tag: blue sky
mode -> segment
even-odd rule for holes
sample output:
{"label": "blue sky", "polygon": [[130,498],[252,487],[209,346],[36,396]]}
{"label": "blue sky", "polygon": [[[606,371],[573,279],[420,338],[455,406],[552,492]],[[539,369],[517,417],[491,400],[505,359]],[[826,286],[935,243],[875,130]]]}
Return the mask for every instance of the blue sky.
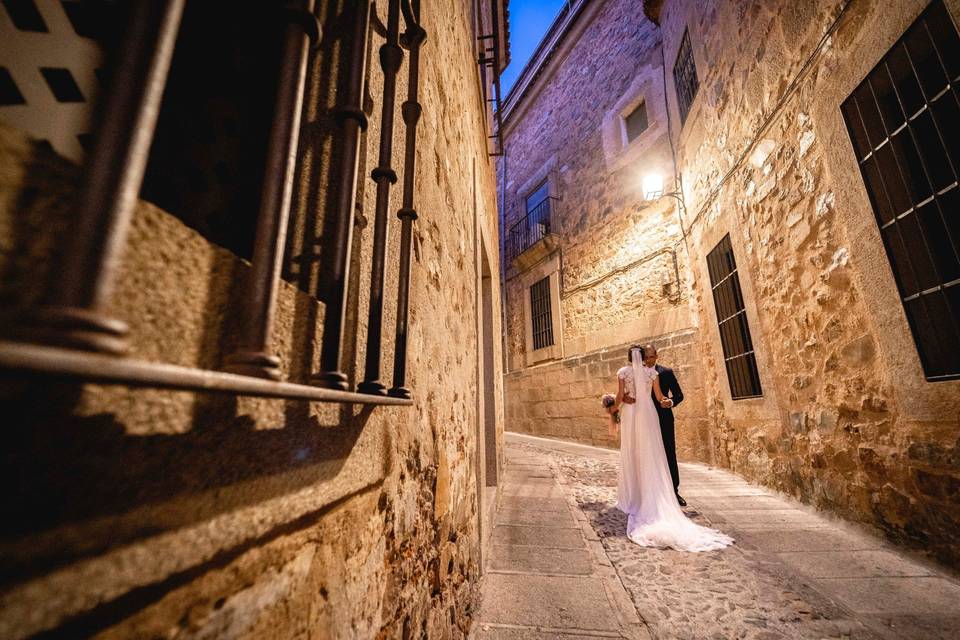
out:
{"label": "blue sky", "polygon": [[501,88],[503,97],[507,94],[561,7],[565,4],[566,0],[510,0],[509,8],[511,62],[501,75]]}

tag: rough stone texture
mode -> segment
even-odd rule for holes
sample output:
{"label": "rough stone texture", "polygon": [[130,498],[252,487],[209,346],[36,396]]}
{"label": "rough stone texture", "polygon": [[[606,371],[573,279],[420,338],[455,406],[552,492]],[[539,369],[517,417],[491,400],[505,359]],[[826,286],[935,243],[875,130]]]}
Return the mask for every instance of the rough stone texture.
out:
{"label": "rough stone texture", "polygon": [[[690,505],[684,510],[693,520],[731,534],[736,544],[718,552],[690,553],[640,547],[626,539],[626,516],[615,508],[619,454],[602,449],[508,433],[506,454],[508,461],[522,456],[556,468],[563,491],[574,500],[654,638],[694,638],[795,639],[854,638],[865,640],[920,640],[956,637],[960,621],[951,603],[960,595],[960,582],[928,561],[896,548],[869,532],[825,516],[725,471],[696,464],[681,464],[681,488]],[[747,513],[791,513],[790,518],[749,518]],[[830,548],[829,554],[817,549]]]}
{"label": "rough stone texture", "polygon": [[[600,397],[605,393],[616,393],[616,371],[624,365],[629,342],[599,351],[565,359],[559,362],[508,373],[505,382],[508,393],[505,399],[505,409],[511,430],[540,436],[557,437],[592,445],[619,447],[619,435],[610,435],[607,415],[601,410]],[[678,457],[685,459],[705,459],[710,453],[708,422],[704,388],[700,370],[695,364],[698,353],[698,334],[694,329],[651,338],[658,346],[662,363],[673,366],[684,393],[684,402],[675,410]]]}
{"label": "rough stone texture", "polygon": [[[674,278],[673,256],[667,252],[637,261],[659,250],[676,250],[681,272],[684,268],[677,216],[668,198],[658,203],[645,202],[640,178],[652,170],[669,176],[670,166],[663,106],[659,42],[654,24],[639,19],[635,1],[619,0],[590,4],[526,96],[508,115],[504,128],[505,159],[497,165],[503,193],[501,218],[504,233],[526,215],[525,198],[545,179],[550,180],[552,232],[560,237],[562,338],[565,357],[581,355],[629,341],[689,327],[685,298],[675,297],[676,285],[667,295],[660,279],[664,275]],[[530,295],[513,265],[506,266],[506,336],[510,370],[524,367],[525,337],[522,299]],[[628,145],[623,139],[621,115],[642,99],[647,105],[649,128]]]}
{"label": "rough stone texture", "polygon": [[[672,162],[669,150],[658,32],[630,0],[612,0],[588,5],[536,82],[508,114],[504,129],[505,159],[497,166],[503,194],[502,229],[505,233],[526,214],[525,197],[546,178],[551,186],[552,231],[559,239],[555,255],[560,255],[559,358],[532,367],[525,342],[524,300],[529,297],[527,271],[507,263],[505,291],[507,374],[505,403],[512,430],[533,434],[561,437],[595,445],[618,446],[616,436],[611,436],[598,397],[617,390],[616,372],[622,365],[630,343],[654,341],[660,350],[662,364],[674,367],[687,398],[677,412],[678,455],[686,459],[707,459],[712,455],[698,342],[686,286],[665,288],[661,278],[675,279],[674,257],[681,280],[686,280],[686,257],[674,200],[645,201],[641,179],[648,173],[661,173],[668,191],[671,187]],[[629,144],[624,138],[622,118],[641,101],[646,105],[649,127]]]}
{"label": "rough stone texture", "polygon": [[[566,496],[561,499],[546,496],[524,498],[524,511],[553,519],[550,528],[517,523],[515,510],[507,497],[495,515],[494,544],[481,590],[481,604],[470,638],[489,639],[612,637],[636,640],[649,640],[650,636],[637,614],[623,586],[618,579],[594,533],[586,524],[583,512]],[[504,478],[504,489],[516,493],[526,488],[539,489],[545,486],[564,496],[557,482],[556,471],[545,457],[510,447],[506,465],[508,471]],[[516,537],[512,532],[525,530],[530,534]]]}
{"label": "rough stone texture", "polygon": [[[506,228],[521,215],[523,195],[545,175],[557,176],[564,292],[631,260],[623,254],[646,255],[678,236],[671,203],[639,208],[635,189],[640,175],[659,162],[663,175],[672,175],[665,114],[668,110],[686,204],[687,241],[678,252],[684,272],[680,307],[655,298],[656,272],[640,266],[563,297],[563,355],[568,360],[638,339],[687,330],[695,331],[697,346],[671,363],[693,368],[704,406],[691,427],[677,422],[681,455],[720,464],[820,508],[881,528],[892,539],[923,548],[949,564],[960,562],[960,381],[926,382],[839,107],[928,3],[922,0],[702,1],[666,0],[651,8],[661,23],[658,30],[630,3],[609,0],[593,4],[508,120],[506,170],[500,165]],[[515,429],[605,445],[602,415],[590,414],[586,398],[602,393],[613,369],[586,374],[597,385],[570,392],[561,363],[523,370],[522,291],[508,268],[505,289],[508,365],[508,410]],[[731,400],[705,257],[728,232],[731,236],[764,397]],[[634,77],[647,97],[652,136],[647,165],[611,144],[606,120]],[[684,31],[688,29],[700,85],[685,122],[680,122],[672,71]],[[645,74],[659,75],[660,41],[667,67],[665,85],[644,81]],[[960,15],[960,1],[945,1],[954,18]],[[842,7],[847,9],[827,38]],[[566,393],[583,400],[570,404]]]}
{"label": "rough stone texture", "polygon": [[[666,60],[674,59],[685,27],[689,29],[701,87],[682,130],[674,130],[692,224],[691,249],[694,256],[694,292],[702,329],[702,349],[716,460],[740,473],[849,518],[879,526],[893,538],[918,545],[950,563],[960,562],[960,505],[957,427],[960,416],[960,382],[926,382],[839,108],[843,101],[928,3],[908,0],[891,3],[852,2],[819,52],[816,47],[839,13],[843,2],[695,2],[665,1],[660,13]],[[704,257],[727,232],[731,234],[764,389],[763,400],[730,401]],[[671,78],[667,79],[672,113],[678,122]],[[960,2],[946,2],[955,18],[960,14]]]}
{"label": "rough stone texture", "polygon": [[[1,400],[10,438],[2,457],[5,483],[0,637],[19,637],[54,628],[63,636],[239,638],[464,636],[473,616],[473,591],[480,574],[481,542],[480,504],[496,487],[486,487],[479,400],[481,246],[493,273],[499,271],[494,188],[470,27],[471,2],[423,7],[429,40],[422,54],[416,197],[420,217],[414,227],[408,380],[416,399],[414,407],[379,409],[91,385],[80,386],[37,379],[5,378]],[[131,358],[217,369],[233,345],[241,287],[250,266],[147,202],[136,207],[111,309],[131,326]],[[6,336],[57,276],[59,245],[69,230],[78,169],[0,123],[0,323]],[[323,64],[311,76],[299,161],[295,227],[312,253],[313,237],[303,221],[307,212],[324,221],[332,96],[324,92]],[[325,306],[292,284],[282,284],[272,339],[286,379],[299,382],[316,369]],[[361,216],[354,234],[354,265],[345,368],[354,382],[363,372],[372,228]],[[363,212],[370,218],[375,196],[367,178],[376,161],[382,75],[373,55],[370,76],[371,116],[359,178]],[[397,269],[388,266],[382,372],[391,379]],[[333,63],[340,54],[340,37],[330,37],[318,53]],[[493,341],[494,385],[485,392],[501,398],[498,342]],[[399,226],[392,214],[388,265],[396,264]],[[493,282],[493,324],[486,335],[499,335],[499,290]],[[397,126],[394,167],[402,167],[403,127]],[[300,274],[288,264],[288,277],[315,284],[317,273]],[[502,430],[502,408],[495,402],[492,425]],[[398,94],[406,94],[404,66]],[[292,260],[304,250],[294,242]],[[398,184],[391,209],[399,204]]]}

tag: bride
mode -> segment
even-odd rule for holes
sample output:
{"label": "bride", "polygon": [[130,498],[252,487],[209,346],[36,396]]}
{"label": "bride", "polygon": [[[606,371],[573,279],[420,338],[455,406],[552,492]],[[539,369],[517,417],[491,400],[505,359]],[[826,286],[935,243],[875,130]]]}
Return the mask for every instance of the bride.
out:
{"label": "bride", "polygon": [[732,543],[733,539],[723,533],[695,524],[686,516],[677,503],[660,431],[658,416],[651,393],[651,386],[658,402],[669,403],[661,391],[656,370],[643,364],[643,349],[636,345],[629,349],[629,364],[618,371],[619,386],[615,404],[611,410],[621,409],[621,461],[617,507],[628,515],[627,535],[635,543],[644,546],[695,552],[720,549]]}

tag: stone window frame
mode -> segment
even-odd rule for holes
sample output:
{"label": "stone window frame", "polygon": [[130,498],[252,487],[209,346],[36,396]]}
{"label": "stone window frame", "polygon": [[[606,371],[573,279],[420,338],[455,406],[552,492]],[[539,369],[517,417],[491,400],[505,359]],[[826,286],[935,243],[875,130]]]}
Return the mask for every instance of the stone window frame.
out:
{"label": "stone window frame", "polygon": [[[523,310],[525,358],[524,366],[528,367],[546,361],[563,359],[563,335],[562,310],[560,296],[560,257],[558,252],[522,274],[520,283],[523,294]],[[551,301],[551,320],[554,340],[554,344],[540,349],[533,350],[533,334],[530,289],[534,284],[549,277],[549,281]]]}
{"label": "stone window frame", "polygon": [[[675,54],[671,72],[673,79],[674,91],[681,127],[685,124],[690,115],[697,98],[700,94],[701,83],[694,52],[693,40],[690,35],[689,25],[685,27]],[[678,75],[678,70],[682,70],[681,65],[685,68],[688,64],[692,73],[693,85],[692,94],[682,109],[681,102],[681,91],[677,83]],[[686,88],[682,94],[686,97]],[[686,52],[690,55],[681,57]],[[690,51],[685,51],[685,47]]]}
{"label": "stone window frame", "polygon": [[[701,49],[700,33],[690,27],[695,21],[693,14],[680,18],[675,30],[670,27],[671,37],[667,37],[666,30],[663,36],[663,61],[665,65],[670,61],[670,67],[664,70],[668,86],[666,100],[669,104],[668,109],[672,110],[670,117],[677,125],[674,135],[679,136],[688,129],[687,123],[693,120],[697,120],[704,92],[702,88],[704,74],[709,66],[706,62],[707,52]],[[699,88],[691,101],[685,118],[681,117],[680,103],[673,71],[679,56],[684,34],[689,38],[692,60],[697,71],[697,75]]]}
{"label": "stone window frame", "polygon": [[[663,94],[662,71],[658,55],[656,62],[640,66],[629,86],[622,95],[605,114],[601,126],[601,134],[604,154],[608,170],[618,171],[630,166],[651,165],[650,169],[663,165],[664,159],[660,157],[656,148],[667,133],[667,107]],[[641,103],[645,104],[647,112],[647,128],[632,140],[627,140],[624,119]]]}
{"label": "stone window frame", "polygon": [[[742,255],[739,265],[737,261],[737,254],[733,246],[731,236],[728,232],[705,256],[717,323],[719,337],[724,358],[724,366],[732,401],[739,401],[756,398],[763,396],[763,386],[756,360],[756,353],[746,307],[746,301],[740,281],[740,274],[743,264]],[[736,292],[728,302],[740,308],[720,321],[721,304],[718,291],[725,281],[732,283]],[[741,351],[728,358],[726,353],[735,346],[732,342],[729,331],[725,332],[723,324],[733,320],[741,315],[742,323],[738,325],[743,342]],[[728,274],[716,280],[714,276],[723,263],[716,258],[728,248],[734,266]],[[738,380],[734,374],[737,370],[741,375]],[[714,266],[711,270],[711,260]]]}
{"label": "stone window frame", "polygon": [[[945,144],[942,115],[936,108],[951,99],[950,84],[956,80],[945,73],[946,90],[924,88],[908,39],[937,10],[948,11],[942,0],[935,0],[904,30],[903,35],[886,50],[864,80],[851,91],[840,107],[850,140],[870,202],[898,291],[899,298],[926,381],[936,383],[960,379],[957,369],[938,371],[932,354],[938,350],[956,353],[956,349],[943,345],[951,338],[949,324],[955,331],[957,319],[950,310],[947,291],[952,288],[950,274],[945,274],[937,251],[954,252],[947,226],[949,200],[957,197],[956,175],[948,163],[930,161],[934,151],[920,134],[919,119],[926,115],[940,146],[940,152],[946,160],[949,152]],[[865,86],[869,89],[878,70],[882,72],[899,47],[914,73],[909,76],[916,87],[915,101],[921,103],[921,108],[905,104],[904,87],[908,82],[892,80],[896,104],[907,111],[906,117],[901,110],[894,116],[879,107],[875,87],[867,97],[861,91]],[[887,210],[883,207],[890,178],[880,169],[872,173],[864,168],[871,158],[881,155],[880,148],[894,149],[894,172],[899,175],[909,206],[903,211],[893,210],[897,199],[891,196]],[[920,161],[922,177],[905,170],[896,145],[889,142],[899,136],[905,136]],[[943,295],[943,316],[935,316],[923,302]],[[927,256],[927,278],[933,278],[934,282],[917,282],[921,273],[914,256]],[[946,187],[936,181],[931,166],[943,166],[952,174],[940,179],[949,182]],[[930,223],[918,222],[923,210],[925,217],[943,225],[940,233],[931,234]],[[937,235],[946,236],[946,247],[933,244],[929,238]],[[927,191],[915,195],[917,180],[926,185]],[[898,252],[890,238],[894,235],[904,248]],[[937,41],[932,39],[935,55],[940,54]],[[880,135],[882,142],[875,146],[871,139]],[[871,119],[866,115],[871,108],[878,115]],[[932,338],[938,348],[924,343]],[[908,301],[922,304],[908,307]],[[922,250],[914,250],[919,240]],[[956,35],[957,25],[950,23]],[[896,116],[902,120],[887,122]],[[913,242],[907,247],[908,238]]]}
{"label": "stone window frame", "polygon": [[[645,96],[642,96],[638,99],[633,101],[632,105],[621,113],[619,120],[620,124],[622,145],[625,148],[637,141],[651,128],[650,114]],[[646,122],[644,129],[639,132],[632,140],[629,136],[628,124],[628,120],[640,107],[643,107],[644,115]]]}
{"label": "stone window frame", "polygon": [[[712,225],[702,230],[698,243],[701,250],[715,247],[728,233],[734,254],[742,258],[742,262],[738,262],[738,274],[745,311],[751,330],[751,337],[760,380],[775,380],[767,344],[767,331],[758,310],[756,292],[750,262],[750,255],[746,248],[735,213],[729,210]],[[733,400],[729,384],[719,384],[718,390],[731,418],[737,419],[749,416],[762,421],[778,419],[780,409],[777,386],[773,384],[766,385],[761,396]],[[704,326],[716,327],[718,323],[717,311],[714,305],[706,259],[707,250],[702,252],[702,259],[695,260],[696,280],[701,290]],[[722,378],[726,377],[723,352],[718,333],[707,340],[706,355],[710,355],[716,364],[716,375]]]}
{"label": "stone window frame", "polygon": [[[835,181],[833,187],[837,204],[835,214],[847,230],[850,269],[866,284],[859,289],[865,310],[870,314],[873,335],[878,347],[877,357],[889,368],[888,376],[903,382],[893,386],[892,397],[902,415],[927,420],[932,416],[955,413],[960,392],[960,380],[933,382],[927,381],[899,297],[899,293],[869,199],[839,106],[862,81],[925,9],[926,5],[896,15],[876,10],[865,15],[861,35],[850,47],[859,47],[861,55],[844,57],[834,73],[835,82],[826,86],[824,94],[811,113],[811,120],[819,130],[818,138],[845,152],[829,156],[827,166]],[[947,10],[956,24],[960,24],[960,8],[946,2]]]}

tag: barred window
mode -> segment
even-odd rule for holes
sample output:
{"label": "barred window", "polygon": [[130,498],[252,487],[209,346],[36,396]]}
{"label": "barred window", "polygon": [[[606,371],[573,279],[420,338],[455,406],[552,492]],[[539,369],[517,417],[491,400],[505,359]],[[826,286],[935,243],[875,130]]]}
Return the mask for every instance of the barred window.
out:
{"label": "barred window", "polygon": [[549,182],[546,180],[525,198],[526,215],[511,227],[508,233],[507,251],[509,259],[513,259],[535,244],[551,232],[551,217],[549,191]]}
{"label": "barred window", "polygon": [[674,84],[676,90],[681,123],[685,122],[691,106],[697,94],[699,87],[699,83],[688,30],[685,30],[673,69]]}
{"label": "barred window", "polygon": [[275,17],[276,9],[270,2],[259,0],[226,6],[222,1],[186,3],[142,190],[142,197],[169,212],[213,242],[248,260],[252,257],[257,216],[280,65],[284,24]]}
{"label": "barred window", "polygon": [[860,169],[927,380],[934,381],[960,378],[960,189],[957,182],[960,163],[960,41],[956,27],[941,0],[937,0],[928,7],[841,106]]}
{"label": "barred window", "polygon": [[530,289],[531,301],[531,315],[533,342],[533,349],[537,350],[554,345],[551,305],[550,279],[549,276],[533,284]]}
{"label": "barred window", "polygon": [[[15,344],[0,344],[0,367],[117,384],[327,402],[411,405],[406,368],[413,219],[417,218],[413,178],[418,120],[419,50],[427,35],[420,23],[419,1],[403,0],[402,19],[380,20],[375,3],[344,3],[343,13],[318,15],[316,0],[230,2],[31,2],[4,2],[0,15],[15,14],[11,21],[0,20],[0,64],[0,117],[50,149],[88,165],[57,260],[64,267],[23,320]],[[181,219],[208,239],[250,259],[229,310],[211,302],[210,326],[221,325],[232,343],[211,369],[128,358],[129,328],[113,315],[109,304],[138,195]],[[348,275],[356,254],[350,238],[365,201],[358,176],[367,144],[367,105],[379,100],[380,163],[370,177],[378,186],[374,205],[364,379],[355,388],[346,370],[347,310],[358,304]],[[290,368],[290,380],[272,341],[284,257],[301,258],[304,269],[323,270],[323,280],[306,287],[325,303],[319,362]],[[330,138],[331,155],[309,215],[294,234],[293,186],[310,61],[329,62],[318,44],[322,33],[336,33],[338,56],[318,82],[317,95],[337,97],[321,110],[325,125],[312,130]],[[393,138],[404,139],[402,200],[397,278],[392,388],[382,384],[389,185],[395,179]],[[396,56],[400,48],[409,50],[409,61],[398,66],[381,57],[382,93],[365,91],[368,51],[377,35]],[[406,100],[418,117],[403,119],[404,136],[397,133],[397,85],[406,87]],[[101,84],[95,136],[87,126],[90,105]],[[295,243],[309,248],[293,257]],[[326,105],[325,99],[311,96],[314,106]],[[386,25],[384,30],[369,29],[373,21]]]}
{"label": "barred window", "polygon": [[753,347],[736,265],[729,234],[707,255],[707,262],[715,306],[724,358],[731,395],[733,400],[763,396]]}
{"label": "barred window", "polygon": [[634,140],[648,128],[648,117],[645,102],[642,102],[634,108],[624,119],[627,141],[628,143]]}

